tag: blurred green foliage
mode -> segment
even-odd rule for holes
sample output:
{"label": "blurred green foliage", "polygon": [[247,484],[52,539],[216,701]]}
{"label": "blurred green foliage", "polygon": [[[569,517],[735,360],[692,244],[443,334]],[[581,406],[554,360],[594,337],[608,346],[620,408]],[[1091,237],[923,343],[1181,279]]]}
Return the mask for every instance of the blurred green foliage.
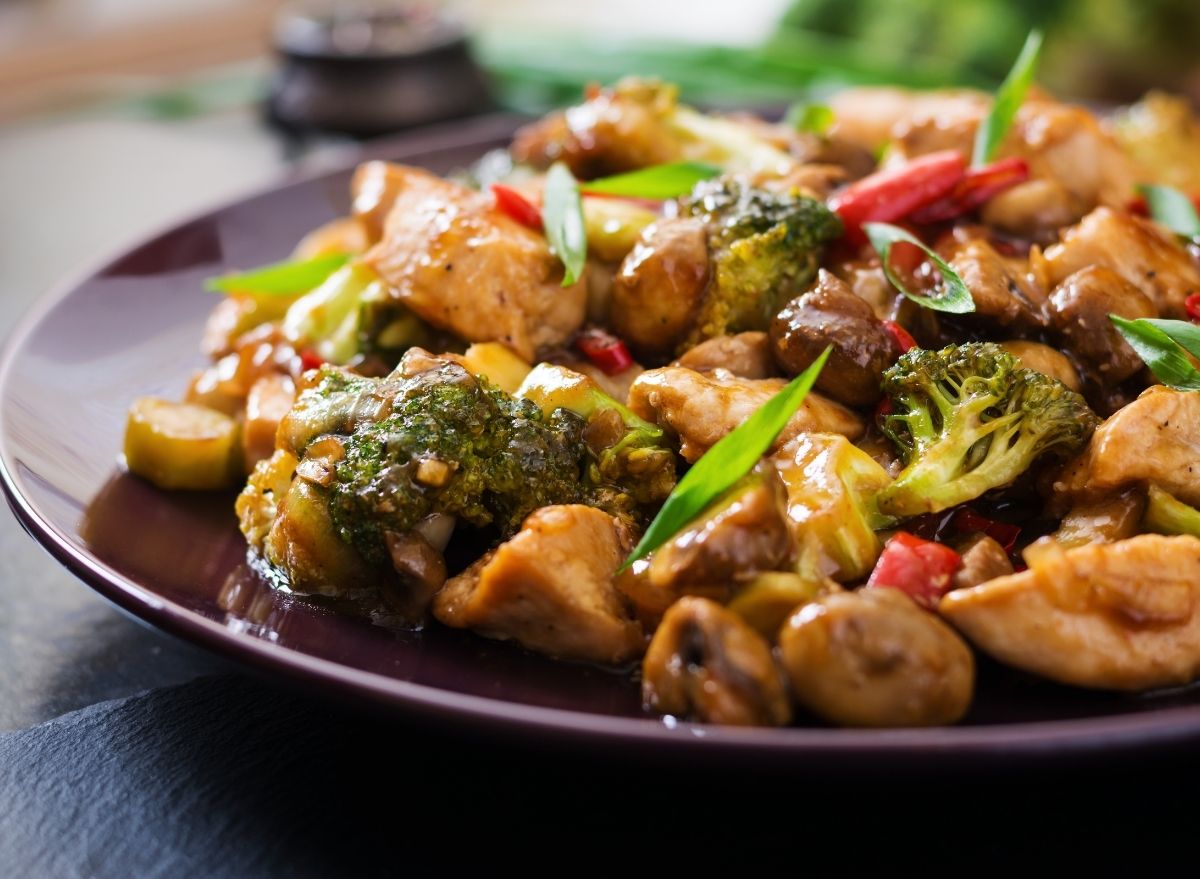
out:
{"label": "blurred green foliage", "polygon": [[711,104],[778,104],[800,99],[818,99],[834,88],[849,84],[892,83],[914,87],[964,85],[991,88],[1005,75],[1031,27],[1039,27],[1048,35],[1039,81],[1061,95],[1092,100],[1132,100],[1150,87],[1184,90],[1197,79],[1196,47],[1200,44],[1200,0],[832,0],[793,0],[771,38],[757,48],[706,46],[665,39],[598,39],[591,35],[492,31],[478,38],[476,48],[481,60],[493,76],[503,104],[534,112],[575,100],[588,82],[609,83],[629,74],[658,76],[678,83],[686,100]]}

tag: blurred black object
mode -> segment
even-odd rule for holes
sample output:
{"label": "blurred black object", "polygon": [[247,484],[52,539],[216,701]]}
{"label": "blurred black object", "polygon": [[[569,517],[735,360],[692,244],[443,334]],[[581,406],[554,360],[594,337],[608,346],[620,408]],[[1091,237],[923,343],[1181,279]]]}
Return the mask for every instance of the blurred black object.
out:
{"label": "blurred black object", "polygon": [[428,123],[471,115],[491,109],[492,101],[482,72],[470,56],[464,29],[430,3],[406,2],[328,0],[286,6],[280,13],[273,38],[283,64],[272,85],[267,110],[270,121],[292,132],[334,132],[359,137],[370,137]]}

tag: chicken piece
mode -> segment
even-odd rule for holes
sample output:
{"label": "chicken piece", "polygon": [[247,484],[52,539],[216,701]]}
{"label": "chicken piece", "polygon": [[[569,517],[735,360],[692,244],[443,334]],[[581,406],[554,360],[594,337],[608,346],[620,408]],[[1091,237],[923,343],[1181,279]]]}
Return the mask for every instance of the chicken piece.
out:
{"label": "chicken piece", "polygon": [[1200,168],[1194,158],[1200,154],[1200,120],[1193,111],[1192,102],[1186,97],[1151,91],[1117,118],[1114,132],[1117,139],[1138,164],[1142,172],[1141,181],[1169,185],[1184,192],[1200,192]]}
{"label": "chicken piece", "polygon": [[995,540],[986,534],[976,533],[954,547],[961,557],[962,566],[953,576],[953,589],[968,588],[998,577],[1014,573],[1013,565],[1003,547]]}
{"label": "chicken piece", "polygon": [[970,704],[974,683],[974,660],[969,648],[953,630],[934,615],[918,607],[908,596],[896,589],[862,589],[855,592],[837,592],[800,607],[783,626],[779,638],[780,658],[798,702],[824,719],[845,726],[891,727],[951,724],[962,718]]}
{"label": "chicken piece", "polygon": [[1000,342],[1000,347],[1017,358],[1021,367],[1040,372],[1060,382],[1071,390],[1078,393],[1083,389],[1078,372],[1069,359],[1061,352],[1041,343],[1018,340]]}
{"label": "chicken piece", "polygon": [[502,342],[527,361],[533,362],[539,349],[565,343],[584,321],[586,310],[586,286],[583,280],[562,288],[562,265],[552,254],[544,237],[495,210],[489,197],[418,169],[393,166],[392,175],[402,175],[380,240],[363,259],[387,284],[389,294],[429,323],[472,342]]}
{"label": "chicken piece", "polygon": [[597,509],[577,504],[545,507],[528,516],[518,534],[450,580],[434,598],[433,613],[444,625],[472,629],[489,638],[516,641],[528,649],[559,658],[619,664],[640,655],[644,646],[640,624],[631,619],[624,601],[613,585],[614,573],[633,547],[631,534],[616,519]]}
{"label": "chicken piece", "polygon": [[[1079,270],[1094,266],[1108,268],[1145,294],[1160,316],[1186,318],[1186,297],[1200,291],[1200,271],[1184,249],[1180,247],[1171,235],[1149,220],[1103,207],[1089,213],[1078,225],[1064,231],[1060,243],[1047,248],[1043,256],[1043,267],[1050,285],[1060,285]],[[1134,308],[1141,309],[1140,304],[1133,303]]]}
{"label": "chicken piece", "polygon": [[382,237],[386,220],[400,192],[410,185],[410,167],[381,161],[370,161],[356,167],[351,183],[352,217],[362,229],[364,249],[377,243]]}
{"label": "chicken piece", "polygon": [[753,471],[656,551],[648,562],[637,562],[617,578],[617,588],[633,602],[641,619],[652,626],[668,608],[684,595],[701,595],[723,603],[728,601],[735,589],[760,573],[785,567],[793,548],[786,516],[786,496],[782,482],[773,467],[761,462]]}
{"label": "chicken piece", "polygon": [[1111,544],[1086,545],[1064,550],[1052,544],[1029,556],[1030,569],[967,589],[950,592],[940,600],[940,612],[981,649],[1002,662],[1067,684],[1108,689],[1139,690],[1187,683],[1200,675],[1200,538],[1144,535]]}
{"label": "chicken piece", "polygon": [[1010,266],[992,246],[985,241],[976,239],[968,242],[952,244],[943,256],[968,287],[975,303],[975,314],[999,326],[1023,329],[1033,329],[1042,325],[1041,306],[1044,295],[1029,278],[1011,270]]}
{"label": "chicken piece", "polygon": [[643,665],[643,700],[648,710],[689,720],[743,726],[782,726],[790,721],[791,711],[781,674],[773,659],[769,644],[736,614],[705,598],[683,598],[668,610],[649,647]]}
{"label": "chicken piece", "polygon": [[692,327],[709,281],[708,229],[705,220],[698,218],[663,219],[646,228],[637,244],[623,262],[613,282],[610,319],[616,332],[641,356],[661,357],[673,352]]}
{"label": "chicken piece", "polygon": [[1015,210],[1017,197],[1023,199],[1026,209],[1034,207],[1027,193],[1010,195],[1002,193],[984,209],[983,220],[1019,234],[1036,234],[1050,231],[1062,224],[1042,225],[1046,220],[1057,221],[1060,216],[1071,213],[1077,218],[1098,205],[1119,208],[1125,207],[1138,180],[1137,168],[1112,137],[1104,130],[1095,114],[1084,108],[1034,96],[1023,105],[1016,115],[1013,126],[997,154],[998,158],[1017,156],[1028,161],[1031,181],[1045,181],[1060,188],[1055,196],[1047,189],[1041,205],[1023,215]]}
{"label": "chicken piece", "polygon": [[911,91],[892,87],[865,87],[844,90],[834,96],[830,103],[835,117],[827,136],[848,141],[873,152],[893,140],[908,140],[907,147],[912,155],[949,148],[969,151],[974,133],[974,128],[988,111],[991,99],[986,94],[972,90]]}
{"label": "chicken piece", "polygon": [[1130,320],[1155,317],[1158,313],[1152,300],[1138,288],[1109,268],[1101,266],[1088,266],[1067,276],[1054,290],[1048,302],[1049,323],[1062,339],[1064,346],[1092,371],[1100,384],[1121,382],[1142,370],[1145,364],[1124,339],[1109,319],[1111,313]]}
{"label": "chicken piece", "polygon": [[1054,486],[1055,493],[1079,500],[1093,500],[1129,486],[1152,482],[1189,505],[1200,505],[1200,394],[1153,386],[1141,394],[1137,399],[1108,418],[1095,432],[1086,449],[1068,466]]}
{"label": "chicken piece", "polygon": [[844,281],[822,268],[812,288],[786,305],[776,316],[770,325],[770,337],[775,359],[787,375],[797,375],[812,364],[827,346],[832,346],[828,364],[818,377],[815,387],[836,401],[852,406],[868,406],[877,403],[880,397],[883,371],[894,363],[901,353],[894,337],[876,316],[868,303],[854,294]]}
{"label": "chicken piece", "polygon": [[778,374],[767,333],[752,331],[708,339],[690,349],[674,362],[673,366],[683,367],[703,373],[723,368],[739,378],[752,379],[762,379],[774,377]]}
{"label": "chicken piece", "polygon": [[674,109],[676,93],[673,88],[630,79],[619,83],[615,89],[599,91],[583,103],[546,117],[522,128],[516,133],[510,151],[515,162],[546,168],[555,161],[564,161],[578,179],[590,179],[683,159],[683,146],[664,119]]}
{"label": "chicken piece", "polygon": [[[644,372],[630,388],[629,406],[636,414],[678,435],[682,443],[680,452],[687,461],[694,462],[723,437],[746,420],[756,410],[787,384],[783,379],[742,379],[721,368],[705,374],[681,367],[666,367]],[[856,440],[865,430],[862,419],[850,410],[815,393],[810,393],[774,443],[771,449],[778,449],[801,432],[837,433]]]}

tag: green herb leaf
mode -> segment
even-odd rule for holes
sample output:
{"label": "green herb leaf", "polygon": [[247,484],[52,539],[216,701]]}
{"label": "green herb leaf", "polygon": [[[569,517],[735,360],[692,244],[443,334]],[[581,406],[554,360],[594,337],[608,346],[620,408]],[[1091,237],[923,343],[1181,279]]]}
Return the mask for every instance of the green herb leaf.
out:
{"label": "green herb leaf", "polygon": [[718,175],[722,170],[718,165],[702,162],[684,161],[657,165],[635,171],[602,178],[584,183],[581,188],[585,195],[590,193],[656,200],[673,198],[689,193],[697,183]]}
{"label": "green herb leaf", "polygon": [[[922,306],[933,310],[957,314],[975,312],[975,305],[970,291],[960,276],[943,260],[922,242],[902,228],[888,223],[865,223],[862,228],[880,257],[885,274],[889,280],[904,296]],[[891,247],[898,242],[905,242],[916,246],[924,252],[938,269],[945,283],[944,292],[940,296],[932,297],[910,292],[893,272],[890,265]]]}
{"label": "green herb leaf", "polygon": [[1170,229],[1178,235],[1189,238],[1200,238],[1200,217],[1193,202],[1183,193],[1169,186],[1148,184],[1137,187],[1146,200],[1152,218]]}
{"label": "green herb leaf", "polygon": [[832,349],[829,345],[810,366],[704,454],[678,483],[621,569],[625,568],[659,548],[751,470],[770,447],[808,394],[825,364]]}
{"label": "green herb leaf", "polygon": [[1043,39],[1040,30],[1033,30],[1029,34],[1011,70],[997,91],[990,112],[977,131],[972,158],[972,166],[979,167],[991,163],[997,149],[1004,138],[1024,100],[1035,73]]}
{"label": "green herb leaf", "polygon": [[1183,351],[1200,357],[1200,328],[1185,321],[1152,319],[1127,320],[1111,313],[1108,317],[1124,338],[1159,380],[1169,387],[1184,391],[1200,391],[1200,371],[1195,368]]}
{"label": "green herb leaf", "polygon": [[832,125],[835,119],[833,110],[827,105],[814,103],[798,102],[788,108],[783,118],[784,124],[799,132],[820,135],[824,135]]}
{"label": "green herb leaf", "polygon": [[305,260],[280,262],[242,273],[233,273],[209,279],[204,286],[212,292],[281,295],[294,295],[306,292],[317,287],[351,258],[351,254],[339,253],[320,256]]}
{"label": "green herb leaf", "polygon": [[580,195],[577,182],[567,167],[560,162],[555,162],[547,172],[543,194],[543,220],[546,236],[554,252],[563,263],[565,270],[562,286],[569,286],[575,283],[582,274],[587,255],[587,241]]}

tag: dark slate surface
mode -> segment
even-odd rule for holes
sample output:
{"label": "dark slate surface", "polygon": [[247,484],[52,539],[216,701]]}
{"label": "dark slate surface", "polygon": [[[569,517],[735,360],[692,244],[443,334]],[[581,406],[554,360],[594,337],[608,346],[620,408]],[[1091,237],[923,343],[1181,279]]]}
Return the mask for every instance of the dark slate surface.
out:
{"label": "dark slate surface", "polygon": [[[1005,862],[1037,872],[1051,854],[1115,864],[1133,859],[1143,870],[1194,839],[1196,760],[1180,754],[1049,771],[940,775],[908,772],[790,776],[784,769],[753,772],[657,765],[622,754],[558,753],[535,741],[519,747],[449,734],[326,704],[241,674],[226,674],[95,705],[35,727],[0,735],[0,872],[7,876],[165,877],[196,876],[279,877],[396,875],[435,864],[452,873],[466,862],[543,864],[569,875],[611,863],[623,870],[660,861],[677,870],[690,866],[738,868],[739,874],[772,861],[791,866],[798,875],[860,875],[862,870],[922,865],[972,872]],[[571,846],[569,860],[549,859],[558,845]]]}

